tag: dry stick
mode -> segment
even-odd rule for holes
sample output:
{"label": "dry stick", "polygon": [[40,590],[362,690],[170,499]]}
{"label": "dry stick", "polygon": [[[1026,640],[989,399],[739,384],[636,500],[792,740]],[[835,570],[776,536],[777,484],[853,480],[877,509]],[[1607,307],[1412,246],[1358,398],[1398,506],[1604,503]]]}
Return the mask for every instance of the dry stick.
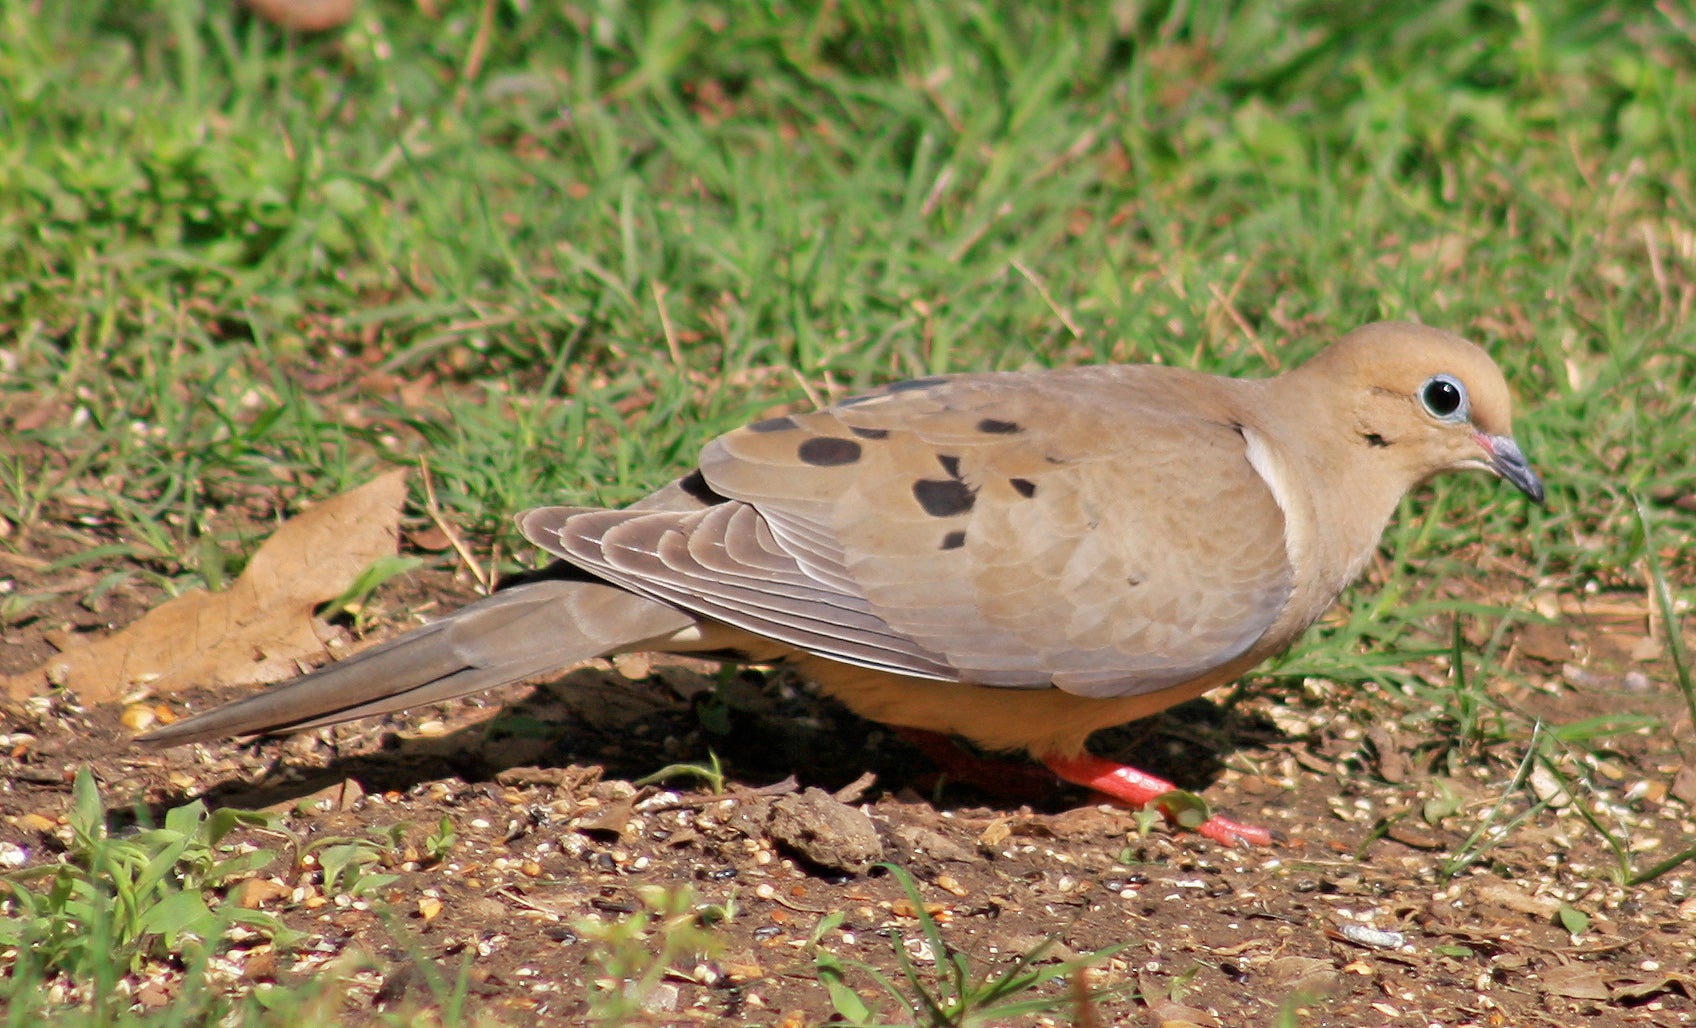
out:
{"label": "dry stick", "polygon": [[486,573],[478,566],[472,553],[455,527],[443,517],[434,491],[432,478],[428,465],[427,457],[420,455],[418,459],[426,501],[426,511],[433,523],[447,538],[461,561],[477,582],[481,591],[486,595],[492,591],[492,573]]}
{"label": "dry stick", "polygon": [[1672,306],[1668,280],[1661,256],[1660,247],[1652,225],[1645,223],[1640,226],[1650,264],[1651,272],[1659,297],[1659,317],[1664,321],[1670,314]]}
{"label": "dry stick", "polygon": [[789,371],[796,382],[816,410],[823,410],[828,404],[811,383],[807,381],[798,368],[790,367]]}
{"label": "dry stick", "polygon": [[479,15],[478,26],[468,52],[455,99],[455,107],[462,109],[468,99],[471,83],[479,77],[487,54],[494,27],[495,0],[485,0]]}
{"label": "dry stick", "polygon": [[1228,295],[1214,282],[1209,282],[1208,287],[1209,291],[1224,313],[1244,336],[1258,356],[1262,357],[1270,367],[1275,369],[1279,366],[1277,360],[1261,347],[1256,334],[1237,309],[1233,300],[1237,287],[1233,287],[1232,293]]}
{"label": "dry stick", "polygon": [[658,281],[651,283],[651,288],[661,322],[662,330],[672,362],[679,372],[686,370],[678,339],[665,302],[666,287]]}
{"label": "dry stick", "polygon": [[1076,339],[1082,339],[1081,331],[1068,312],[1057,303],[1042,281],[1018,258],[1013,258],[1010,263],[1030,282],[1050,309]]}

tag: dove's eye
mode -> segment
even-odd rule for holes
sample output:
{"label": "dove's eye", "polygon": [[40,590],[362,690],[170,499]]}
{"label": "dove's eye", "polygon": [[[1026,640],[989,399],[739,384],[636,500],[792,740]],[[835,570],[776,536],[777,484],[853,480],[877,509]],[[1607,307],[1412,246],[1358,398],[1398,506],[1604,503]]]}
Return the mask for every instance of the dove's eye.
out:
{"label": "dove's eye", "polygon": [[1439,374],[1428,380],[1421,389],[1420,398],[1426,410],[1435,417],[1447,421],[1459,421],[1464,419],[1468,412],[1467,395],[1464,387],[1458,380],[1447,374]]}

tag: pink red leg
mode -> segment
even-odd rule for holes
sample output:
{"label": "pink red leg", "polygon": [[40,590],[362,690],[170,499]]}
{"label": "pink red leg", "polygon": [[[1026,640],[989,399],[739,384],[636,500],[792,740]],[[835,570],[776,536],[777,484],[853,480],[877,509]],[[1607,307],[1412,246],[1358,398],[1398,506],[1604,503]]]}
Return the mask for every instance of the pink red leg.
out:
{"label": "pink red leg", "polygon": [[[1089,755],[1072,758],[1045,757],[1046,773],[1031,765],[978,757],[961,748],[953,738],[936,732],[907,728],[895,728],[896,733],[924,753],[947,777],[1004,798],[1028,802],[1050,795],[1054,784],[1050,774],[1070,783],[1086,787],[1117,801],[1140,808],[1153,803],[1170,819],[1174,819],[1174,812],[1158,804],[1159,797],[1177,790],[1175,785],[1131,767]],[[1195,829],[1202,835],[1226,845],[1270,845],[1275,839],[1269,830],[1213,816]]]}
{"label": "pink red leg", "polygon": [[[1131,767],[1087,754],[1075,757],[1046,757],[1042,761],[1051,771],[1065,781],[1090,788],[1111,798],[1139,808],[1153,803],[1170,820],[1174,820],[1174,812],[1158,803],[1160,796],[1177,790],[1174,785]],[[1215,815],[1195,829],[1201,835],[1227,845],[1269,845],[1275,840],[1272,832],[1263,828],[1241,824]]]}

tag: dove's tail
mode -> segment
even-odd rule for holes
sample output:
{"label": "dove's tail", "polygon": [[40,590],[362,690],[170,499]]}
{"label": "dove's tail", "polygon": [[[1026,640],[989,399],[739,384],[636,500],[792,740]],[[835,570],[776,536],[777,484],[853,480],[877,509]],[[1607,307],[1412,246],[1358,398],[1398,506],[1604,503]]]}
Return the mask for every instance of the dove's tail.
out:
{"label": "dove's tail", "polygon": [[567,668],[590,658],[626,650],[655,648],[697,623],[692,615],[591,579],[560,563],[447,617],[284,684],[150,732],[137,740],[151,745],[175,745],[221,737],[302,730],[447,700]]}

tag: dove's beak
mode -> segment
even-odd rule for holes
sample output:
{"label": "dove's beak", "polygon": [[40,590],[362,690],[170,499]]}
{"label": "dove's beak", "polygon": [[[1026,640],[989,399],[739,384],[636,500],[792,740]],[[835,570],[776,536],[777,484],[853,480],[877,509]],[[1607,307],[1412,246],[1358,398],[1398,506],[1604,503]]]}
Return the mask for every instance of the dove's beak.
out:
{"label": "dove's beak", "polygon": [[1545,500],[1544,485],[1513,438],[1503,435],[1490,435],[1478,433],[1475,437],[1488,456],[1486,462],[1491,470],[1526,494],[1534,503],[1543,504]]}

